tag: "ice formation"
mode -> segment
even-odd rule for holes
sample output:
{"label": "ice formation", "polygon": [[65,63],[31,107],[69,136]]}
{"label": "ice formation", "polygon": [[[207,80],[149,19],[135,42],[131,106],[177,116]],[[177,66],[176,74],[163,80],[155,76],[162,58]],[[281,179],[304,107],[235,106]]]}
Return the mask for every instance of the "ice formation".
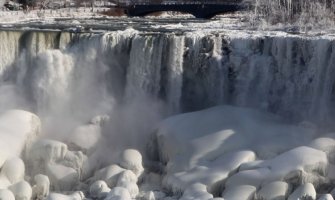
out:
{"label": "ice formation", "polygon": [[334,77],[335,45],[333,36],[316,36],[312,38],[301,35],[289,35],[285,33],[260,33],[243,31],[199,32],[183,32],[149,33],[129,29],[101,34],[91,33],[0,31],[0,189],[0,195],[10,199],[21,199],[78,200],[89,198],[112,200],[193,200],[294,199],[307,196],[313,199],[331,197],[319,195],[329,193],[335,178],[335,135],[319,128],[332,122],[334,115]]}

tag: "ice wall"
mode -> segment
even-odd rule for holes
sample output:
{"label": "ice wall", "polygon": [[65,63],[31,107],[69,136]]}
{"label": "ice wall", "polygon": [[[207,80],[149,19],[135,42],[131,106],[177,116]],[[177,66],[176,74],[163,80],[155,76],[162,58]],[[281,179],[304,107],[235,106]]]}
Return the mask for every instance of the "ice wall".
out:
{"label": "ice wall", "polygon": [[232,31],[217,33],[149,33],[128,30],[97,34],[78,34],[47,32],[12,32],[0,31],[0,51],[0,74],[4,84],[15,85],[33,110],[43,117],[43,113],[55,113],[60,116],[72,109],[71,116],[88,119],[96,114],[110,108],[110,104],[130,101],[143,96],[165,101],[169,113],[192,111],[220,104],[227,104],[260,108],[297,120],[304,119],[322,121],[330,120],[333,116],[335,68],[335,41],[334,37],[318,36],[312,37],[281,34],[266,34],[258,35],[254,32]]}

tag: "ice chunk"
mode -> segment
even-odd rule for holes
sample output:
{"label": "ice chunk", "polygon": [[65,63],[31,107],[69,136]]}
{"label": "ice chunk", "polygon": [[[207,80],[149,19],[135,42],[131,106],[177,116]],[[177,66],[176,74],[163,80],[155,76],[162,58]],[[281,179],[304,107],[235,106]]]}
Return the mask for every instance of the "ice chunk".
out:
{"label": "ice chunk", "polygon": [[102,180],[104,180],[110,188],[112,188],[116,186],[120,173],[126,170],[117,165],[110,165],[110,166],[103,168],[95,172],[94,176],[90,178],[91,181]]}
{"label": "ice chunk", "polygon": [[334,200],[334,199],[331,194],[325,194],[321,195],[318,199],[319,200]]}
{"label": "ice chunk", "polygon": [[117,187],[121,187],[126,188],[129,192],[129,193],[132,198],[136,198],[136,197],[139,193],[139,189],[137,184],[133,182],[123,181],[118,181],[117,186]]}
{"label": "ice chunk", "polygon": [[190,186],[184,191],[183,196],[179,199],[182,200],[208,200],[213,198],[213,195],[209,193],[208,193],[206,185],[200,183],[196,183]]}
{"label": "ice chunk", "polygon": [[222,195],[224,199],[231,200],[253,200],[255,195],[256,189],[256,187],[249,185],[238,185],[240,186],[229,187],[224,191]]}
{"label": "ice chunk", "polygon": [[100,180],[96,181],[92,184],[91,184],[89,192],[90,192],[90,196],[96,199],[102,199],[106,197],[107,195],[111,190],[107,185],[106,182],[102,181],[103,180]]}
{"label": "ice chunk", "polygon": [[197,182],[204,184],[208,187],[209,192],[213,193],[217,193],[219,189],[228,176],[238,169],[238,168],[242,163],[249,162],[255,160],[256,156],[254,152],[250,151],[239,151],[225,154],[220,156],[211,162],[203,163],[202,162],[203,166],[198,166],[191,169],[187,171],[173,174],[168,174],[164,179],[164,186],[171,188],[174,192],[178,192],[178,190],[183,190],[187,187]]}
{"label": "ice chunk", "polygon": [[24,179],[25,171],[25,166],[22,160],[18,157],[13,157],[8,159],[7,159],[2,168],[0,175],[7,178],[8,181],[12,184],[14,184]]}
{"label": "ice chunk", "polygon": [[40,133],[41,123],[39,118],[35,115],[31,113],[21,110],[10,110],[0,114],[0,142],[1,162],[3,162],[4,156],[8,155],[13,156],[20,156],[22,152],[25,157],[25,152],[22,150],[28,150],[32,142]]}
{"label": "ice chunk", "polygon": [[79,176],[77,172],[72,168],[57,164],[48,164],[46,170],[47,174],[50,179],[51,186],[53,190],[64,191],[70,191],[78,184],[79,180]]}
{"label": "ice chunk", "polygon": [[33,194],[33,199],[41,200],[48,196],[49,195],[50,183],[49,178],[47,176],[40,174],[39,174],[34,177],[35,184],[32,188]]}
{"label": "ice chunk", "polygon": [[9,189],[10,190],[11,190],[15,197],[15,200],[30,200],[32,196],[32,189],[29,183],[25,181],[20,181],[22,182],[19,182],[10,186]]}
{"label": "ice chunk", "polygon": [[3,200],[15,200],[15,197],[13,193],[11,193],[13,192],[7,189],[0,189],[0,199]]}
{"label": "ice chunk", "polygon": [[321,137],[323,138],[318,138],[312,141],[308,146],[309,146],[312,148],[320,150],[325,152],[327,155],[329,159],[329,162],[335,164],[335,141],[333,138]]}
{"label": "ice chunk", "polygon": [[142,165],[142,155],[137,150],[133,149],[127,149],[123,151],[120,156],[119,161],[120,166],[126,169],[133,171],[137,177],[138,177],[143,173],[144,169]]}
{"label": "ice chunk", "polygon": [[288,183],[280,181],[276,181],[264,185],[258,193],[257,191],[257,198],[255,199],[264,200],[286,200],[291,191],[291,189]]}
{"label": "ice chunk", "polygon": [[48,200],[81,200],[85,199],[85,197],[83,193],[84,192],[79,191],[78,192],[74,192],[74,193],[70,195],[66,195],[57,193],[53,193],[49,194],[49,196],[45,199]]}
{"label": "ice chunk", "polygon": [[233,188],[235,188],[240,185],[244,185],[248,184],[249,185],[254,186],[258,189],[271,173],[271,170],[268,168],[258,168],[258,169],[242,171],[234,175],[229,178],[228,179],[226,183],[226,187]]}
{"label": "ice chunk", "polygon": [[306,183],[300,186],[289,196],[288,200],[306,199],[316,200],[316,192],[314,186],[310,183]]}
{"label": "ice chunk", "polygon": [[131,200],[131,197],[127,189],[126,189],[122,187],[114,187],[111,191],[107,196],[105,199],[106,200]]}

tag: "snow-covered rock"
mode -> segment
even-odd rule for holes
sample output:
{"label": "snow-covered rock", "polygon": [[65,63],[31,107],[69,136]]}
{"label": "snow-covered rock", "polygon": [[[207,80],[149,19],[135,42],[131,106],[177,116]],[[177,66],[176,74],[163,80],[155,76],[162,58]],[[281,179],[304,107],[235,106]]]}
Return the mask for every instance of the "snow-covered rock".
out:
{"label": "snow-covered rock", "polygon": [[210,162],[206,163],[206,162],[202,163],[202,166],[198,166],[186,171],[172,174],[168,174],[163,180],[166,187],[172,188],[173,191],[183,190],[190,185],[198,182],[204,184],[208,187],[209,192],[214,193],[220,193],[220,189],[226,179],[230,175],[238,169],[241,164],[255,160],[256,156],[254,152],[250,151],[239,151],[235,152],[231,152],[220,156],[214,160]]}
{"label": "snow-covered rock", "polygon": [[288,198],[288,200],[306,199],[315,200],[316,198],[316,192],[314,187],[311,183],[307,183],[300,186],[296,189],[295,190]]}
{"label": "snow-covered rock", "polygon": [[69,195],[67,195],[56,193],[50,193],[46,199],[47,200],[84,200],[85,198],[84,193],[80,191],[76,192],[75,192]]}
{"label": "snow-covered rock", "polygon": [[29,159],[42,164],[56,163],[58,161],[64,159],[65,156],[68,150],[66,144],[59,141],[46,139],[40,139],[42,140],[37,140],[32,146],[29,155]]}
{"label": "snow-covered rock", "polygon": [[8,181],[12,184],[18,183],[24,179],[25,171],[25,166],[22,160],[18,157],[14,157],[7,159],[4,164],[0,173],[0,176],[6,177]]}
{"label": "snow-covered rock", "polygon": [[230,187],[226,188],[222,195],[224,199],[229,200],[253,200],[255,195],[256,189],[256,187],[249,185],[241,185],[234,187]]}
{"label": "snow-covered rock", "polygon": [[[164,187],[168,188],[177,193],[184,190],[188,182],[183,180],[192,180],[189,182],[208,181],[203,183],[209,186],[211,190],[221,184],[220,179],[224,182],[227,175],[242,164],[254,160],[256,156],[238,156],[233,166],[227,168],[231,170],[218,171],[207,177],[204,175],[217,165],[216,161],[224,158],[228,153],[237,152],[248,149],[256,154],[260,160],[266,160],[274,157],[281,153],[289,150],[295,147],[308,144],[312,139],[315,133],[315,129],[310,129],[303,127],[286,124],[281,118],[270,114],[252,109],[227,106],[218,106],[205,110],[173,116],[162,121],[159,126],[154,136],[149,143],[147,151],[150,158],[155,161],[159,161],[167,164],[166,170],[167,172],[163,182]],[[254,184],[257,188],[263,183],[264,179],[271,181],[281,180],[273,178],[272,171],[268,168],[269,162],[264,161],[256,164],[250,172],[238,172],[243,174],[237,175],[239,184]],[[285,175],[281,170],[276,170],[276,176]],[[322,156],[315,163],[324,158],[321,153],[315,153]],[[243,182],[245,176],[250,182]],[[266,162],[267,165],[261,166],[259,165]],[[211,186],[210,182],[216,183],[220,182]],[[327,162],[321,162],[322,166]],[[244,155],[251,155],[253,154],[247,153]],[[313,161],[306,161],[308,164]],[[291,166],[292,170],[295,166]],[[209,180],[211,176],[213,180]]]}
{"label": "snow-covered rock", "polygon": [[186,188],[186,189],[183,194],[180,200],[209,200],[213,198],[213,195],[209,193],[208,193],[206,185],[200,183],[196,183]]}
{"label": "snow-covered rock", "polygon": [[119,161],[120,166],[126,169],[133,171],[136,176],[138,177],[143,173],[144,169],[142,163],[142,156],[139,151],[138,151],[134,149],[126,149],[120,154]]}
{"label": "snow-covered rock", "polygon": [[257,193],[256,199],[259,200],[286,200],[291,191],[291,189],[288,183],[280,181],[276,181],[263,185],[263,186]]}
{"label": "snow-covered rock", "polygon": [[335,139],[326,137],[320,137],[322,138],[318,138],[310,142],[309,146],[312,148],[317,149],[323,151],[327,154],[330,163],[331,163],[335,164]]}
{"label": "snow-covered rock", "polygon": [[334,200],[334,199],[331,194],[325,194],[321,195],[318,199],[319,200]]}
{"label": "snow-covered rock", "polygon": [[270,182],[278,180],[284,180],[290,183],[296,184],[310,182],[316,185],[328,182],[326,177],[328,165],[328,161],[327,156],[325,152],[308,147],[304,146],[301,146],[288,151],[281,154],[271,159],[263,161],[253,165],[255,169],[242,171],[239,172],[228,179],[226,185],[230,186],[247,184],[252,185],[258,188],[262,183]]}
{"label": "snow-covered rock", "polygon": [[57,164],[48,164],[47,166],[46,173],[50,180],[52,190],[63,191],[70,191],[78,184],[79,180],[79,175],[76,170],[72,168]]}
{"label": "snow-covered rock", "polygon": [[41,125],[40,119],[34,114],[26,111],[20,110],[10,110],[0,114],[0,149],[1,155],[0,164],[3,163],[6,156],[20,156],[22,152],[25,157],[27,149],[29,149],[31,144],[40,133]]}
{"label": "snow-covered rock", "polygon": [[130,170],[124,170],[126,171],[122,171],[119,175],[118,180],[118,184],[124,182],[126,182],[137,183],[138,179],[136,175]]}
{"label": "snow-covered rock", "polygon": [[139,189],[137,184],[133,182],[124,181],[120,181],[117,183],[117,187],[122,187],[128,190],[129,194],[130,194],[131,198],[136,198],[136,197],[139,193]]}
{"label": "snow-covered rock", "polygon": [[114,187],[108,194],[106,198],[104,199],[107,200],[130,200],[132,199],[127,189],[126,189],[122,187]]}
{"label": "snow-covered rock", "polygon": [[116,186],[118,179],[120,174],[126,170],[117,165],[113,164],[113,165],[108,166],[99,170],[95,172],[94,176],[90,178],[90,181],[95,182],[93,181],[100,180],[104,180],[110,188],[112,188]]}
{"label": "snow-covered rock", "polygon": [[15,200],[15,196],[14,196],[13,192],[7,189],[0,189],[0,199],[3,200]]}
{"label": "snow-covered rock", "polygon": [[39,174],[34,177],[35,184],[32,188],[33,194],[33,199],[41,200],[48,196],[49,194],[50,185],[50,181],[48,177],[42,174]]}
{"label": "snow-covered rock", "polygon": [[20,181],[22,182],[19,182],[10,186],[8,189],[14,194],[15,198],[15,200],[30,200],[32,196],[32,189],[29,183],[25,181]]}
{"label": "snow-covered rock", "polygon": [[96,199],[102,199],[106,197],[111,190],[107,185],[106,182],[102,181],[103,180],[99,180],[97,181],[96,181],[92,184],[91,184],[89,192],[91,197],[95,198]]}

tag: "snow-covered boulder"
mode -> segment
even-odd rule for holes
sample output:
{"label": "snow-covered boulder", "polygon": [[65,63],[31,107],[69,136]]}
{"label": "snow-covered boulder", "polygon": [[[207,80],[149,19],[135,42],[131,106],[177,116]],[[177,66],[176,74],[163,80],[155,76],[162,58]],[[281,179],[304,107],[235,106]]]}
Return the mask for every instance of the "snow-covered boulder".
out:
{"label": "snow-covered boulder", "polygon": [[15,200],[15,196],[14,196],[13,192],[7,189],[0,189],[0,199],[3,200]]}
{"label": "snow-covered boulder", "polygon": [[208,200],[213,198],[213,195],[209,193],[208,193],[206,185],[200,183],[196,183],[186,188],[186,189],[183,194],[180,200]]}
{"label": "snow-covered boulder", "polygon": [[126,169],[133,171],[136,176],[138,177],[143,173],[144,169],[142,163],[142,156],[139,151],[138,151],[134,149],[126,149],[120,154],[119,161],[120,166]]}
{"label": "snow-covered boulder", "polygon": [[0,162],[1,165],[6,157],[7,156],[20,156],[21,154],[26,157],[26,152],[30,147],[31,144],[40,133],[41,125],[40,119],[34,114],[26,111],[20,110],[10,110],[0,114],[0,151],[1,153]]}
{"label": "snow-covered boulder", "polygon": [[232,152],[225,154],[221,155],[213,161],[206,163],[202,163],[202,166],[198,166],[186,171],[172,174],[167,174],[164,178],[163,182],[165,186],[171,189],[175,192],[178,192],[178,190],[183,190],[190,185],[198,182],[203,184],[208,187],[209,192],[219,194],[222,186],[224,182],[228,177],[230,175],[238,169],[241,164],[255,160],[256,156],[254,152],[250,151],[240,151],[236,152]]}
{"label": "snow-covered boulder", "polygon": [[46,139],[40,139],[35,142],[32,146],[29,155],[29,159],[42,164],[56,163],[58,161],[64,159],[65,156],[68,150],[67,145],[59,141]]}
{"label": "snow-covered boulder", "polygon": [[129,194],[130,194],[131,198],[136,198],[136,197],[139,193],[139,189],[137,184],[133,182],[124,181],[120,181],[117,183],[117,187],[122,187],[128,190]]}
{"label": "snow-covered boulder", "polygon": [[136,175],[130,170],[126,170],[122,172],[119,175],[118,179],[118,183],[127,182],[137,183],[138,179]]}
{"label": "snow-covered boulder", "polygon": [[91,184],[89,192],[91,197],[95,198],[96,199],[102,199],[106,197],[111,190],[108,186],[105,181],[99,180],[97,181],[96,181],[92,184]]}
{"label": "snow-covered boulder", "polygon": [[11,184],[14,184],[23,180],[24,180],[25,170],[25,166],[22,160],[18,157],[14,157],[7,159],[4,164],[0,173],[0,175],[7,178]]}
{"label": "snow-covered boulder", "polygon": [[85,198],[85,196],[83,192],[79,191],[77,192],[72,193],[74,194],[67,195],[56,193],[50,193],[46,199],[47,200],[84,200]]}
{"label": "snow-covered boulder", "polygon": [[286,200],[291,191],[291,189],[288,183],[280,181],[276,181],[264,185],[257,193],[256,199],[259,200]]}
{"label": "snow-covered boulder", "polygon": [[79,180],[79,175],[76,170],[72,168],[57,164],[48,164],[47,166],[46,173],[50,180],[52,190],[63,191],[70,191],[78,184]]}
{"label": "snow-covered boulder", "polygon": [[319,200],[334,200],[334,199],[331,194],[325,194],[321,195],[318,199]]}
{"label": "snow-covered boulder", "polygon": [[132,200],[131,195],[130,195],[128,190],[122,187],[114,187],[108,194],[106,198],[104,199],[107,200]]}
{"label": "snow-covered boulder", "polygon": [[84,164],[87,159],[87,156],[85,155],[80,151],[67,151],[63,159],[60,161],[58,163],[71,168],[75,169],[80,176],[82,175],[83,167]]}
{"label": "snow-covered boulder", "polygon": [[316,198],[316,192],[314,187],[311,183],[307,183],[298,187],[288,198],[288,200],[292,200],[303,199],[315,200]]}
{"label": "snow-covered boulder", "polygon": [[97,180],[104,180],[110,188],[112,188],[116,186],[118,179],[120,174],[126,170],[117,165],[110,165],[95,172],[94,176],[90,178],[90,181],[93,182]]}
{"label": "snow-covered boulder", "polygon": [[32,188],[33,194],[33,199],[41,200],[48,196],[49,195],[50,183],[49,178],[47,176],[40,174],[39,174],[34,177],[35,184]]}
{"label": "snow-covered boulder", "polygon": [[315,139],[314,140],[310,142],[309,147],[323,151],[327,154],[328,158],[330,163],[335,164],[335,139],[326,137],[323,137]]}
{"label": "snow-covered boulder", "polygon": [[249,185],[238,185],[240,186],[226,188],[222,195],[224,199],[229,200],[253,200],[255,195],[256,189],[256,187]]}
{"label": "snow-covered boulder", "polygon": [[30,200],[32,196],[32,189],[29,183],[25,181],[20,181],[22,182],[19,182],[10,186],[8,189],[14,194],[15,198],[15,200]]}
{"label": "snow-covered boulder", "polygon": [[[247,149],[256,154],[258,160],[266,160],[274,157],[281,153],[289,150],[295,147],[308,144],[313,138],[316,133],[314,129],[291,125],[286,123],[281,118],[268,113],[252,109],[228,106],[218,106],[205,110],[173,116],[162,121],[150,141],[147,150],[150,160],[166,163],[166,176],[163,182],[163,186],[170,189],[175,184],[177,186],[171,190],[177,193],[183,191],[188,182],[183,180],[199,181],[209,185],[209,189],[216,188],[225,181],[225,169],[219,173],[219,178],[215,180],[216,175],[210,175],[215,181],[214,187],[207,183],[203,182],[207,177],[200,175],[211,171],[216,160],[221,156],[229,153],[242,151]],[[261,177],[266,173],[270,175],[270,169],[257,169],[259,168],[268,168],[257,166],[254,168],[250,178],[256,181],[259,186],[265,179]],[[255,158],[250,157],[243,162],[251,161]],[[236,161],[237,167],[242,164]]]}
{"label": "snow-covered boulder", "polygon": [[253,165],[254,170],[249,170],[241,171],[234,175],[228,179],[226,185],[230,186],[247,184],[252,185],[258,188],[261,184],[265,183],[279,180],[283,180],[290,183],[296,184],[310,182],[316,185],[319,185],[323,183],[326,183],[328,178],[326,177],[328,166],[328,161],[327,156],[325,152],[308,147],[304,146],[301,146],[288,151],[281,154],[271,159],[263,161]]}

